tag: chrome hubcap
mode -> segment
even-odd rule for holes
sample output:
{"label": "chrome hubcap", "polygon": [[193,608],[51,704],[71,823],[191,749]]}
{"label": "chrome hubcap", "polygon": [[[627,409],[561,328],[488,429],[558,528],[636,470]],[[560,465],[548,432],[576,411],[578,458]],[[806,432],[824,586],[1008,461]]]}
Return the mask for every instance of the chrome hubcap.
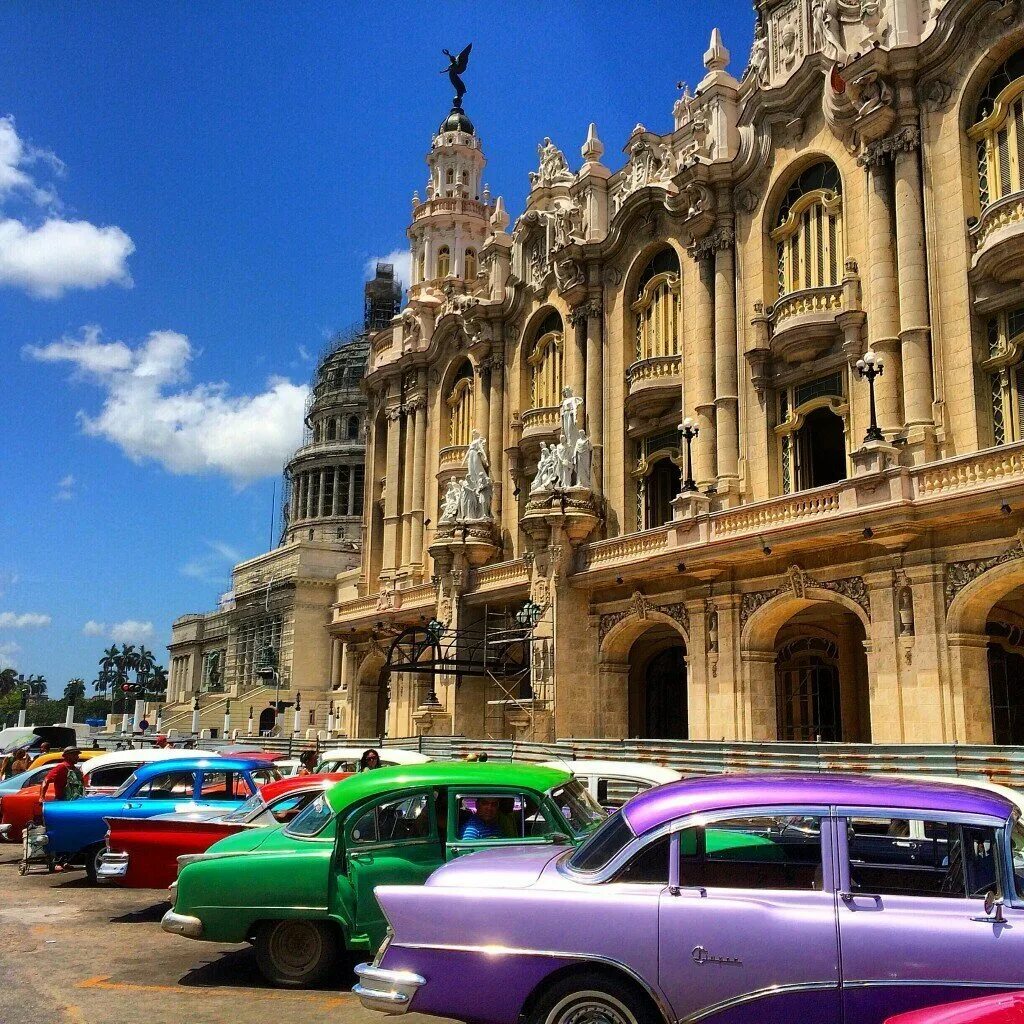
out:
{"label": "chrome hubcap", "polygon": [[316,930],[306,924],[289,922],[275,927],[271,936],[270,949],[274,962],[282,969],[289,973],[300,974],[308,970],[319,960],[322,946],[319,934]]}
{"label": "chrome hubcap", "polygon": [[608,994],[595,992],[580,992],[567,997],[556,1005],[548,1016],[546,1024],[639,1024],[636,1018],[623,1003]]}

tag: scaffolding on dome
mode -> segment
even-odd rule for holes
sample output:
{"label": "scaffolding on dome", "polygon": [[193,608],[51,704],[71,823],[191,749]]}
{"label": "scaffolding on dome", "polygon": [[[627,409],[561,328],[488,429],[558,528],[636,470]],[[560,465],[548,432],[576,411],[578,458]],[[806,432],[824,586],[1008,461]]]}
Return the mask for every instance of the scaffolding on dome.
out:
{"label": "scaffolding on dome", "polygon": [[550,637],[538,635],[536,617],[528,612],[533,606],[529,603],[518,613],[485,605],[482,618],[465,628],[453,629],[435,620],[423,625],[407,627],[395,636],[388,650],[386,670],[429,676],[429,689],[424,701],[425,706],[441,707],[435,689],[437,677],[450,677],[458,687],[468,677],[485,679],[488,690],[485,701],[484,738],[503,739],[510,708],[530,718],[520,738],[532,738],[537,709],[549,706],[550,654]]}

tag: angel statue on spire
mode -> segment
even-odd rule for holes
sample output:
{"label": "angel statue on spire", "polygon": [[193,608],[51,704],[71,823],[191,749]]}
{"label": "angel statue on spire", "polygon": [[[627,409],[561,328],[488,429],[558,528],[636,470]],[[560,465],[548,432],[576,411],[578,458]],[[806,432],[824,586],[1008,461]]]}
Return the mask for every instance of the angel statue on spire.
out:
{"label": "angel statue on spire", "polygon": [[446,49],[442,51],[449,60],[449,66],[440,70],[442,74],[447,73],[455,92],[453,103],[453,109],[462,110],[462,99],[466,92],[466,88],[460,76],[467,70],[469,56],[472,48],[472,42],[456,56]]}

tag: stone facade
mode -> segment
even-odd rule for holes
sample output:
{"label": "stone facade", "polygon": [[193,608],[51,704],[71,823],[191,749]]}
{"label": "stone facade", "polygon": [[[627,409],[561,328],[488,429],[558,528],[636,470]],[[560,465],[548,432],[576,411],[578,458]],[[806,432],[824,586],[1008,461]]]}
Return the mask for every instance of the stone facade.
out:
{"label": "stone facade", "polygon": [[[327,633],[338,575],[359,565],[362,540],[367,399],[359,387],[367,369],[370,332],[388,323],[399,307],[402,292],[390,264],[378,264],[376,277],[365,286],[365,322],[361,329],[336,336],[318,362],[307,407],[303,443],[286,466],[281,546],[233,567],[232,589],[216,612],[183,616],[174,622],[171,637],[168,703],[163,715],[163,726],[187,732],[191,729],[193,705],[198,697],[201,728],[222,731],[227,712],[232,729],[259,732],[275,725],[272,703],[279,699],[290,706],[278,728],[293,731],[297,701],[302,732],[325,729],[334,707],[338,646]],[[269,643],[277,655],[278,679],[264,680],[256,672],[265,644]]]}
{"label": "stone facade", "polygon": [[[717,30],[704,57],[705,77],[675,100],[671,132],[635,128],[613,173],[593,124],[575,170],[550,140],[542,142],[523,213],[512,226],[503,202],[480,189],[483,144],[465,115],[444,122],[433,139],[426,199],[413,198],[413,282],[404,311],[371,341],[365,544],[360,572],[340,578],[331,631],[339,643],[346,729],[354,735],[424,731],[547,739],[573,736],[891,742],[1024,742],[1024,368],[1024,61],[1024,17],[1016,0],[758,0],[755,46],[740,78]],[[470,427],[486,438],[494,519],[441,528],[441,505],[449,481],[462,473]],[[590,485],[536,489],[541,445],[557,445],[566,428],[584,430],[593,446]],[[493,671],[475,641],[507,625],[529,600],[533,609],[524,676]],[[438,674],[390,670],[405,641],[433,619],[453,643],[418,648]],[[558,403],[565,390],[584,401],[575,424]]]}

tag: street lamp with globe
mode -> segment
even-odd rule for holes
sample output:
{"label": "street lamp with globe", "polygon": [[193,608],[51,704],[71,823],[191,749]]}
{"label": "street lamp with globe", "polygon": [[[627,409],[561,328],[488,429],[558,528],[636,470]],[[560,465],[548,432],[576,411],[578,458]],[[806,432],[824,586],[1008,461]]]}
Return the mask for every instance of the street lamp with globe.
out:
{"label": "street lamp with globe", "polygon": [[877,423],[875,392],[875,379],[883,374],[883,360],[881,356],[868,349],[862,358],[858,359],[856,367],[859,376],[863,379],[867,379],[869,388],[870,423],[865,435],[865,442],[878,441],[884,441],[884,436]]}
{"label": "street lamp with globe", "polygon": [[686,477],[682,486],[682,491],[692,493],[698,490],[693,476],[692,465],[692,443],[699,433],[699,429],[690,417],[686,417],[680,425],[679,430],[686,444]]}

